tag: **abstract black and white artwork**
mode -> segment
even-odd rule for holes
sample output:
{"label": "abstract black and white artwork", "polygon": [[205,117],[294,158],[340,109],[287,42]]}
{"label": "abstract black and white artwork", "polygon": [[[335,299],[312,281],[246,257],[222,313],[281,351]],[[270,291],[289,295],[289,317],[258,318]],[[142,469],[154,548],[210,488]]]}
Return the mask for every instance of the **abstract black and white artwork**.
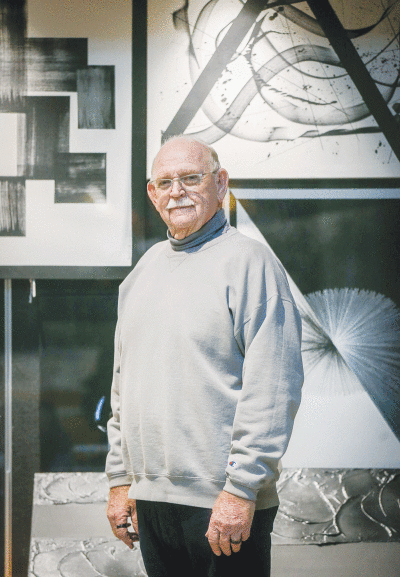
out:
{"label": "abstract black and white artwork", "polygon": [[0,266],[130,266],[132,257],[131,220],[131,5],[123,0],[106,5],[100,0],[84,4],[76,0],[69,2],[28,0],[22,1],[0,0],[0,135],[2,150],[0,165]]}
{"label": "abstract black and white artwork", "polygon": [[[152,159],[162,139],[183,132],[194,135],[214,145],[231,176],[235,178],[294,178],[391,177],[400,175],[400,163],[344,65],[331,45],[307,2],[261,2],[257,0],[169,0],[160,4],[157,0],[149,0],[148,53],[149,70],[148,95],[148,156]],[[382,98],[393,117],[393,126],[400,111],[399,64],[400,55],[399,44],[400,3],[396,0],[330,0],[331,4]]]}
{"label": "abstract black and white artwork", "polygon": [[283,459],[284,467],[400,467],[400,276],[398,223],[400,216],[400,189],[285,189],[272,187],[245,189],[233,187],[232,219],[240,231],[270,246],[286,269],[291,289],[302,317],[303,330],[302,351],[305,374],[303,397],[288,450]]}
{"label": "abstract black and white artwork", "polygon": [[12,178],[6,179],[0,178],[0,236],[25,236],[26,229],[25,224],[25,180],[21,178]]}
{"label": "abstract black and white artwork", "polygon": [[76,202],[106,202],[106,154],[96,153],[88,153],[84,154],[74,153],[65,153],[63,154],[58,154],[56,158],[57,162],[55,170],[55,203]]}

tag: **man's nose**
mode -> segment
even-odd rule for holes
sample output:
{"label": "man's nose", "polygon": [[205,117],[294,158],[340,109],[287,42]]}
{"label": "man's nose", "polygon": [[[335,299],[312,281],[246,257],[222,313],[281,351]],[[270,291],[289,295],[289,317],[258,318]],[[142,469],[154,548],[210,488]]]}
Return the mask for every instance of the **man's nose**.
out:
{"label": "man's nose", "polygon": [[179,180],[174,180],[172,183],[170,192],[170,196],[174,197],[178,197],[185,193],[185,191],[182,185]]}

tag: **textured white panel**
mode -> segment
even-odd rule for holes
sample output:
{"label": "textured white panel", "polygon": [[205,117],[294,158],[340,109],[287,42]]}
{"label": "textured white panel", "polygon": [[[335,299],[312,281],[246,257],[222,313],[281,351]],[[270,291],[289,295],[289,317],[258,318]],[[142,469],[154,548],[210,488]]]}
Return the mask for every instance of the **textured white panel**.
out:
{"label": "textured white panel", "polygon": [[17,152],[17,130],[18,114],[8,113],[0,113],[0,140],[1,144],[0,163],[0,177],[7,176],[5,177],[17,176],[17,165],[18,161]]}

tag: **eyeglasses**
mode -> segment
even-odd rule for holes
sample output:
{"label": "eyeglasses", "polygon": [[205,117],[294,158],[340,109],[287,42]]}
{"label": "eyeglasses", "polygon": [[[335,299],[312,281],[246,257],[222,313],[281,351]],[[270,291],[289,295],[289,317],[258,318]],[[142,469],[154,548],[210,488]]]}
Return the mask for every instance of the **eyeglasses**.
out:
{"label": "eyeglasses", "polygon": [[193,174],[185,175],[171,179],[156,179],[149,182],[154,184],[155,188],[162,191],[167,191],[172,187],[174,182],[177,181],[181,187],[187,190],[193,189],[200,185],[205,176],[209,174],[213,174],[218,172],[219,168],[213,171],[204,173]]}

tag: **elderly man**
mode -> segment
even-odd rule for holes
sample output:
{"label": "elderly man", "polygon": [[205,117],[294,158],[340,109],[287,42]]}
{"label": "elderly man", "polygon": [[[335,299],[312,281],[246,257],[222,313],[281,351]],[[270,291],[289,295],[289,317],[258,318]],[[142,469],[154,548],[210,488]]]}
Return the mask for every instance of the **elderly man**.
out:
{"label": "elderly man", "polygon": [[229,179],[213,149],[195,138],[180,136],[167,141],[156,156],[148,189],[149,197],[168,228],[168,239],[151,247],[120,286],[114,372],[111,397],[113,415],[108,425],[110,447],[106,468],[110,483],[108,515],[114,534],[132,548],[138,538],[149,577],[185,575],[203,577],[242,576],[250,570],[253,577],[270,575],[270,534],[278,503],[276,484],[279,474],[279,461],[287,446],[299,402],[303,376],[300,349],[301,323],[281,264],[266,246],[243,235],[227,223],[222,206]]}

